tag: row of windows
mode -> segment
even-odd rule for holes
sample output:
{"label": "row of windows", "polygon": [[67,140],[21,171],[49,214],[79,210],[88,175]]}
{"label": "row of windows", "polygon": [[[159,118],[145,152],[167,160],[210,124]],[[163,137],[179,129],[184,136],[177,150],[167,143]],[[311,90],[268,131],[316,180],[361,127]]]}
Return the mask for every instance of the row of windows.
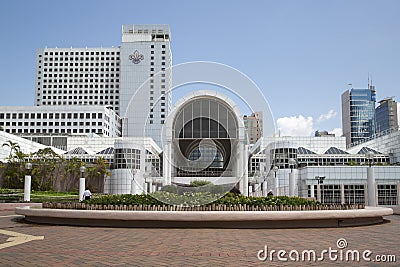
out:
{"label": "row of windows", "polygon": [[[73,84],[66,85],[68,84],[61,85],[63,84],[59,85],[55,84],[56,85],[47,84],[49,85],[44,84],[46,85],[43,85],[43,88],[81,88],[96,88],[94,89],[101,88],[114,88],[114,85],[112,84],[104,84],[106,85],[100,84],[94,84],[96,85],[90,84],[91,85],[85,84],[86,85],[81,84],[77,84],[71,85]],[[115,88],[119,88],[119,84],[117,84],[116,83]],[[40,82],[37,84],[40,85]],[[37,89],[40,90],[40,88]]]}
{"label": "row of windows", "polygon": [[[58,95],[59,96],[53,95],[55,96],[48,96],[47,95],[47,99],[54,99],[52,100],[59,99],[97,99],[101,99],[102,101],[103,97],[105,99],[114,99],[114,97],[112,94],[111,96],[105,95],[106,96],[100,95],[101,96],[95,95],[96,96],[89,95],[91,96],[83,95],[85,96],[79,95],[80,96],[74,95],[75,96],[69,95],[68,98],[65,94],[64,96]],[[46,96],[43,96],[43,100],[45,100],[46,98]],[[115,96],[116,99],[120,98],[118,97],[120,96]],[[114,103],[116,104],[120,103],[118,101]],[[40,96],[40,94],[36,94],[38,95],[39,98]]]}
{"label": "row of windows", "polygon": [[[82,63],[65,63],[65,65],[62,64],[64,63],[57,64],[59,63],[54,63],[54,65],[53,64],[52,62],[48,63],[46,63],[46,62],[42,65],[46,67],[48,66],[68,66],[69,64],[70,68],[72,66],[84,66],[84,64]],[[118,61],[115,65],[114,62],[108,63],[110,62],[102,63],[97,63],[99,62],[93,63],[94,62],[90,63],[90,66],[115,66],[113,65],[118,66],[120,65]],[[89,66],[87,62],[85,65],[85,66]],[[39,67],[40,68],[41,68],[40,64]],[[41,61],[38,62],[41,63]]]}
{"label": "row of windows", "polygon": [[52,94],[50,93],[57,94],[63,94],[61,93],[68,94],[66,93],[73,94],[71,93],[78,94],[84,94],[82,93],[89,94],[87,93],[94,94],[92,93],[99,94],[97,93],[104,94],[102,93],[107,94],[119,94],[119,90],[116,90],[114,93],[114,90],[109,90],[111,91],[105,90],[106,91],[100,90],[101,91],[96,90],[92,91],[94,90],[68,90],[70,91],[64,90],[65,91],[59,90],[52,90],[54,91],[48,90],[50,91],[43,90],[43,94],[47,94],[45,93]]}
{"label": "row of windows", "polygon": [[[115,105],[113,104],[118,105],[119,102],[109,101],[67,101],[52,101],[54,102],[48,101],[42,101],[41,105]],[[113,109],[118,110],[119,110],[119,108],[118,106],[114,106]],[[40,98],[36,101],[40,102]]]}
{"label": "row of windows", "polygon": [[71,122],[72,121],[64,122],[65,121],[57,122],[59,121],[53,122],[54,121],[47,122],[33,121],[29,122],[25,121],[26,122],[17,121],[19,122],[14,121],[10,122],[6,120],[5,125],[6,126],[30,126],[34,127],[35,125],[36,127],[59,126],[102,126],[104,122],[99,122],[91,121],[93,122],[88,121],[84,122],[82,121],[78,123],[77,121]]}
{"label": "row of windows", "polygon": [[[79,57],[81,58],[75,57],[76,58],[71,57],[67,57],[61,58],[63,57],[58,58],[58,57],[53,58],[49,57],[50,58],[46,57],[45,56],[44,61],[59,61],[57,60],[64,61],[62,60],[69,61],[67,60],[74,61],[82,61],[87,60],[85,61],[92,60],[90,61],[97,60],[95,61],[102,60],[108,60],[106,61],[115,60],[120,60],[120,58],[119,57],[113,58],[115,57],[90,57],[92,58],[86,57],[87,58]],[[40,59],[39,62],[40,64]]]}
{"label": "row of windows", "polygon": [[59,134],[84,133],[96,133],[96,134],[108,136],[110,134],[106,131],[102,132],[104,131],[101,129],[87,129],[89,128],[83,129],[63,129],[65,128],[59,129],[54,129],[51,128],[47,129],[5,129],[5,132],[15,134],[19,133],[19,134],[23,133],[40,134]]}
{"label": "row of windows", "polygon": [[[110,51],[102,52],[89,52],[75,51],[65,52],[59,51],[61,52],[44,52],[44,55],[116,55],[120,55],[120,53],[119,51],[115,52],[114,51],[108,52]],[[42,57],[42,55],[40,54],[37,56]]]}
{"label": "row of windows", "polygon": [[[104,83],[104,82],[109,83],[109,82],[114,83],[114,79],[99,79],[101,80],[95,79],[72,79],[66,80],[68,79],[61,80],[63,79],[56,80],[58,79],[51,80],[53,79],[46,80],[46,79],[42,81],[45,83],[64,83],[70,82],[68,83],[74,83],[91,82],[91,83],[95,82],[99,82]],[[118,83],[119,81],[119,79],[116,79],[115,82]]]}
{"label": "row of windows", "polygon": [[[79,76],[76,72],[75,74],[70,73],[69,76],[71,78],[76,77],[74,78],[83,77],[96,77],[114,77],[114,73],[110,73],[109,75],[108,73],[102,74],[104,73],[96,74],[90,74],[86,73],[85,76],[82,72]],[[46,73],[42,76],[45,77],[63,77],[67,78],[69,74],[65,73],[64,75],[62,74],[57,75],[57,73],[51,74],[53,73],[46,74]],[[116,72],[115,77],[119,77],[119,73],[117,73]],[[38,74],[41,74],[41,71],[39,71]],[[51,72],[51,69],[48,70]],[[46,71],[45,69],[44,71]]]}
{"label": "row of windows", "polygon": [[[54,119],[70,119],[74,118],[75,119],[79,118],[84,119],[82,118],[93,119],[102,119],[103,117],[103,113],[0,113],[0,119],[5,119],[3,118],[10,119],[30,119]],[[108,118],[108,115],[104,117]]]}

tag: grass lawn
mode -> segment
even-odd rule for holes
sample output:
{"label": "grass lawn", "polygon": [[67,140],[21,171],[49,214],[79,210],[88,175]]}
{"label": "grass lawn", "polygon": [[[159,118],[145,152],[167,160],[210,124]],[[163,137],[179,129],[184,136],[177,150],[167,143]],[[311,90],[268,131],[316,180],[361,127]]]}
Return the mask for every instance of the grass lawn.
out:
{"label": "grass lawn", "polygon": [[[78,202],[78,192],[65,192],[43,191],[31,191],[31,202],[39,203],[44,202]],[[23,202],[24,195],[23,193],[23,189],[8,189],[0,188],[0,202],[5,203],[14,203]]]}

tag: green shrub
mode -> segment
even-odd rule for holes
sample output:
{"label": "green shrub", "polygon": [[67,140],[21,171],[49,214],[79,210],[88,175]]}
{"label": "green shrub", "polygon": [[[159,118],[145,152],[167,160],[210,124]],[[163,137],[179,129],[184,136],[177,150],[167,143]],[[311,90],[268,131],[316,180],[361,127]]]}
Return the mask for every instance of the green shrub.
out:
{"label": "green shrub", "polygon": [[103,195],[86,200],[85,203],[91,204],[104,205],[161,205],[159,206],[169,205],[195,206],[217,204],[231,206],[235,205],[262,206],[293,206],[306,205],[313,206],[318,204],[315,201],[297,197],[280,196],[260,197],[247,197],[239,194],[228,193],[223,196],[220,194],[213,194],[209,192],[186,192],[180,195],[173,193],[160,191],[150,194],[132,195],[128,194],[120,195]]}
{"label": "green shrub", "polygon": [[195,181],[191,181],[190,184],[191,187],[199,187],[207,185],[212,184],[210,181],[202,180],[193,180]]}

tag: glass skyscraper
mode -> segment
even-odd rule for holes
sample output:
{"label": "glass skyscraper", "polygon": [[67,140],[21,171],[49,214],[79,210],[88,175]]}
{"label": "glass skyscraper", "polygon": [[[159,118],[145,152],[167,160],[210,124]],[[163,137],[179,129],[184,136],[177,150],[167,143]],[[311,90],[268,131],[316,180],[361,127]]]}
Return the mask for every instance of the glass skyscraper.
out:
{"label": "glass skyscraper", "polygon": [[343,134],[346,138],[346,145],[358,143],[364,141],[375,134],[375,112],[376,92],[374,86],[370,86],[369,89],[353,89],[348,90],[342,94],[342,120]]}
{"label": "glass skyscraper", "polygon": [[376,109],[376,132],[378,133],[390,130],[397,130],[398,128],[397,106],[397,102],[392,99],[394,98],[386,98],[380,101],[379,100],[379,105]]}

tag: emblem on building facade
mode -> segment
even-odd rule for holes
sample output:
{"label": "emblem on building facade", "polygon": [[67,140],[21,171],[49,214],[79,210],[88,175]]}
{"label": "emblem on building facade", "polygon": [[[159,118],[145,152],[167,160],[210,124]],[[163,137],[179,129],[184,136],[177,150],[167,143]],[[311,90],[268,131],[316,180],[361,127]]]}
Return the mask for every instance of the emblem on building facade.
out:
{"label": "emblem on building facade", "polygon": [[129,60],[132,60],[132,63],[137,64],[139,64],[144,58],[143,54],[139,54],[138,50],[135,50],[133,54],[129,55]]}

